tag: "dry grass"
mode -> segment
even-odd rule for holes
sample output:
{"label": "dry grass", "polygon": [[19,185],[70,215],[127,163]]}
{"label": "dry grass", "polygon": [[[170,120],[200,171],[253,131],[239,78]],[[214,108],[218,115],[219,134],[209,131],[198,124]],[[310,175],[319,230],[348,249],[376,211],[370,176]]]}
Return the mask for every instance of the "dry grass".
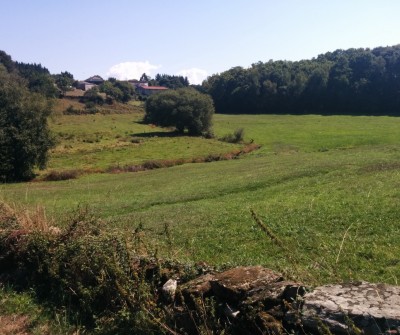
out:
{"label": "dry grass", "polygon": [[[79,101],[79,97],[82,97],[79,92],[74,95],[74,92],[80,91],[84,93],[84,91],[78,90],[67,92],[67,96],[61,99],[56,99],[54,105],[54,110],[56,114],[61,114],[65,112],[70,106],[74,109],[83,113],[85,113],[85,104]],[[101,106],[96,106],[100,114],[115,114],[136,113],[143,112],[143,105],[141,105],[130,103],[127,104],[115,102],[111,105],[105,104]],[[100,94],[105,98],[104,92]]]}
{"label": "dry grass", "polygon": [[3,315],[5,316],[0,316],[0,335],[27,335],[31,334],[29,331],[29,319],[27,316],[19,315]]}
{"label": "dry grass", "polygon": [[[0,335],[29,335],[33,334],[50,335],[52,334],[49,327],[46,323],[42,325],[38,326],[32,327],[32,322],[28,316],[24,315],[19,315],[14,314],[10,315],[0,315]],[[77,335],[78,333],[76,332],[71,335]],[[34,331],[31,329],[34,328]]]}
{"label": "dry grass", "polygon": [[75,90],[67,91],[65,94],[66,97],[82,97],[84,94],[86,92],[80,89],[73,89]]}
{"label": "dry grass", "polygon": [[78,170],[74,169],[74,170],[53,171],[51,171],[44,176],[43,179],[43,180],[48,181],[57,181],[66,180],[75,179],[79,176],[80,172]]}
{"label": "dry grass", "polygon": [[68,107],[72,106],[74,109],[79,110],[84,110],[85,106],[83,103],[79,102],[79,100],[77,99],[73,99],[66,98],[62,99],[56,99],[55,102],[54,107],[54,111],[59,114],[61,114],[65,111],[66,111]]}
{"label": "dry grass", "polygon": [[3,225],[11,224],[19,230],[27,232],[37,231],[49,233],[58,233],[59,229],[52,224],[53,222],[47,218],[44,208],[41,206],[36,206],[36,208],[32,210],[25,209],[21,210],[15,205],[9,205],[3,202],[0,202],[0,223]]}

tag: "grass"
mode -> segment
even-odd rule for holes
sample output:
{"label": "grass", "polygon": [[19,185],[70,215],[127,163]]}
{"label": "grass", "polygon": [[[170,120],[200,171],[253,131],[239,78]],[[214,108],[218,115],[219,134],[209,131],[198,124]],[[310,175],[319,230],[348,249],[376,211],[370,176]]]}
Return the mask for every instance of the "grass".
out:
{"label": "grass", "polygon": [[[399,140],[400,119],[388,117],[308,116],[243,116],[215,115],[215,133],[220,137],[241,127],[245,128],[245,139],[262,145],[261,149],[237,160],[183,165],[170,168],[134,173],[84,175],[75,180],[0,185],[0,200],[34,208],[38,204],[46,207],[47,215],[57,218],[61,224],[66,211],[73,211],[77,206],[88,205],[110,225],[129,232],[141,226],[148,240],[161,256],[194,261],[203,261],[215,264],[260,264],[283,272],[291,277],[315,284],[346,280],[365,280],[398,284],[400,277],[400,226],[398,222],[400,194],[400,149]],[[53,153],[50,168],[85,166],[79,159],[90,155],[92,145],[111,144],[108,148],[97,155],[100,167],[129,157],[129,161],[158,157],[178,157],[185,154],[199,155],[208,150],[224,150],[226,144],[201,139],[172,137],[144,138],[143,148],[127,144],[126,155],[110,149],[117,133],[133,134],[155,131],[138,122],[139,115],[119,114],[61,118],[52,127],[56,131],[75,135],[70,141],[64,136],[59,146],[72,145],[71,151]],[[252,217],[252,209],[259,219],[282,243],[275,243]],[[76,140],[96,135],[96,131],[103,136],[99,143],[89,143]],[[168,241],[164,236],[167,226],[170,237]]]}
{"label": "grass", "polygon": [[27,334],[38,335],[56,335],[79,334],[79,331],[75,331],[72,327],[68,326],[67,317],[62,311],[52,311],[40,305],[35,299],[33,295],[28,292],[16,292],[11,287],[0,286],[0,334],[9,335],[23,335]]}
{"label": "grass", "polygon": [[141,107],[133,105],[127,111],[121,110],[119,114],[101,113],[93,115],[58,115],[53,118],[50,125],[56,137],[57,145],[51,152],[50,159],[47,170],[40,173],[45,174],[50,171],[75,170],[93,171],[106,170],[111,166],[140,164],[148,160],[185,159],[203,157],[212,154],[221,154],[229,152],[241,147],[238,145],[234,145],[214,140],[205,140],[200,138],[184,136],[178,136],[169,129],[159,128],[152,125],[142,124],[143,113]]}

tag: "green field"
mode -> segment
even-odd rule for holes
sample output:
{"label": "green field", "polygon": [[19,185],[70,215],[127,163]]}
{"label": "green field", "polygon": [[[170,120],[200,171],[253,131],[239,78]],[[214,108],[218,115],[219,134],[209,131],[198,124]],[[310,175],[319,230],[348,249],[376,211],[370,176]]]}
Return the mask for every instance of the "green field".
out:
{"label": "green field", "polygon": [[116,114],[111,113],[88,115],[59,115],[51,119],[50,125],[55,135],[57,145],[51,152],[47,171],[54,170],[58,171],[76,169],[86,171],[103,171],[112,166],[119,166],[139,164],[149,160],[180,159],[185,159],[201,157],[211,154],[221,154],[229,152],[241,146],[230,144],[215,140],[205,141],[199,138],[184,136],[177,136],[169,130],[142,123],[143,113],[141,109],[133,108],[133,112]]}
{"label": "green field", "polygon": [[[149,248],[160,256],[192,261],[203,261],[213,264],[260,264],[282,271],[292,277],[315,283],[338,281],[350,279],[376,281],[397,284],[400,279],[400,177],[400,119],[388,117],[237,115],[215,115],[214,130],[218,137],[242,126],[245,130],[245,139],[262,145],[261,149],[235,160],[182,165],[170,168],[133,173],[107,174],[90,173],[73,180],[57,182],[40,182],[0,185],[0,200],[28,207],[44,206],[48,214],[61,225],[67,214],[80,206],[88,206],[111,227],[132,231],[140,226]],[[49,169],[75,168],[93,170],[115,164],[129,164],[149,159],[199,157],[211,152],[226,152],[238,147],[215,140],[162,136],[164,130],[150,127],[140,123],[140,114],[112,114],[108,115],[64,116],[53,120],[52,127],[60,140],[49,163]],[[252,209],[280,242],[272,241],[250,215]],[[148,137],[147,132],[152,132],[159,137]],[[131,138],[139,139],[139,143],[132,143]]]}

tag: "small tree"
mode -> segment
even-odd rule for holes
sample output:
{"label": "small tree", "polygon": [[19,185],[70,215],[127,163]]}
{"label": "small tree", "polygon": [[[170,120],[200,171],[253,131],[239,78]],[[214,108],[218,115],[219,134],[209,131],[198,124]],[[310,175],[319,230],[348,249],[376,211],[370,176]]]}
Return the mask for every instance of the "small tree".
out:
{"label": "small tree", "polygon": [[90,106],[94,106],[95,104],[102,105],[104,104],[104,98],[99,93],[99,91],[97,87],[94,87],[85,92],[83,98],[80,100],[83,102],[90,105]]}
{"label": "small tree", "polygon": [[129,101],[134,97],[135,91],[132,85],[125,81],[119,81],[114,78],[110,78],[100,86],[100,92],[106,93],[107,97],[119,102],[127,103]]}
{"label": "small tree", "polygon": [[170,90],[158,93],[149,97],[146,102],[146,113],[145,120],[146,122],[168,127],[172,126],[182,133],[187,130],[190,135],[206,135],[211,132],[212,122],[212,117],[214,113],[214,109],[213,102],[210,96],[200,93],[192,88],[182,88],[184,89]]}
{"label": "small tree", "polygon": [[47,123],[47,118],[51,111],[51,107],[48,102],[41,94],[29,92],[23,80],[16,73],[8,73],[3,65],[0,63],[0,182],[5,182],[27,180],[34,176],[33,172],[35,167],[44,168],[47,160],[47,155],[49,148],[53,145]]}
{"label": "small tree", "polygon": [[63,92],[64,95],[67,91],[71,90],[75,80],[72,74],[66,71],[64,72],[62,72],[53,76],[56,84],[59,89]]}

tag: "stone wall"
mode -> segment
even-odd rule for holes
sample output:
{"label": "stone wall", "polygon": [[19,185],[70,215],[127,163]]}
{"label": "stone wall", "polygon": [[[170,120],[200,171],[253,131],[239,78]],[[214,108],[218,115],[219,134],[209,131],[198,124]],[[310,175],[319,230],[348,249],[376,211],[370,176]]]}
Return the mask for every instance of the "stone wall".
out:
{"label": "stone wall", "polygon": [[[207,326],[208,318],[228,325],[233,334],[282,334],[286,333],[311,334],[400,334],[400,287],[362,282],[322,286],[312,289],[302,284],[286,280],[281,274],[260,266],[250,267],[239,267],[218,273],[211,271],[191,281],[180,284],[178,279],[170,278],[161,289],[166,305],[175,321],[178,328],[188,334],[200,334]],[[210,300],[214,305],[214,310],[210,311]]]}

